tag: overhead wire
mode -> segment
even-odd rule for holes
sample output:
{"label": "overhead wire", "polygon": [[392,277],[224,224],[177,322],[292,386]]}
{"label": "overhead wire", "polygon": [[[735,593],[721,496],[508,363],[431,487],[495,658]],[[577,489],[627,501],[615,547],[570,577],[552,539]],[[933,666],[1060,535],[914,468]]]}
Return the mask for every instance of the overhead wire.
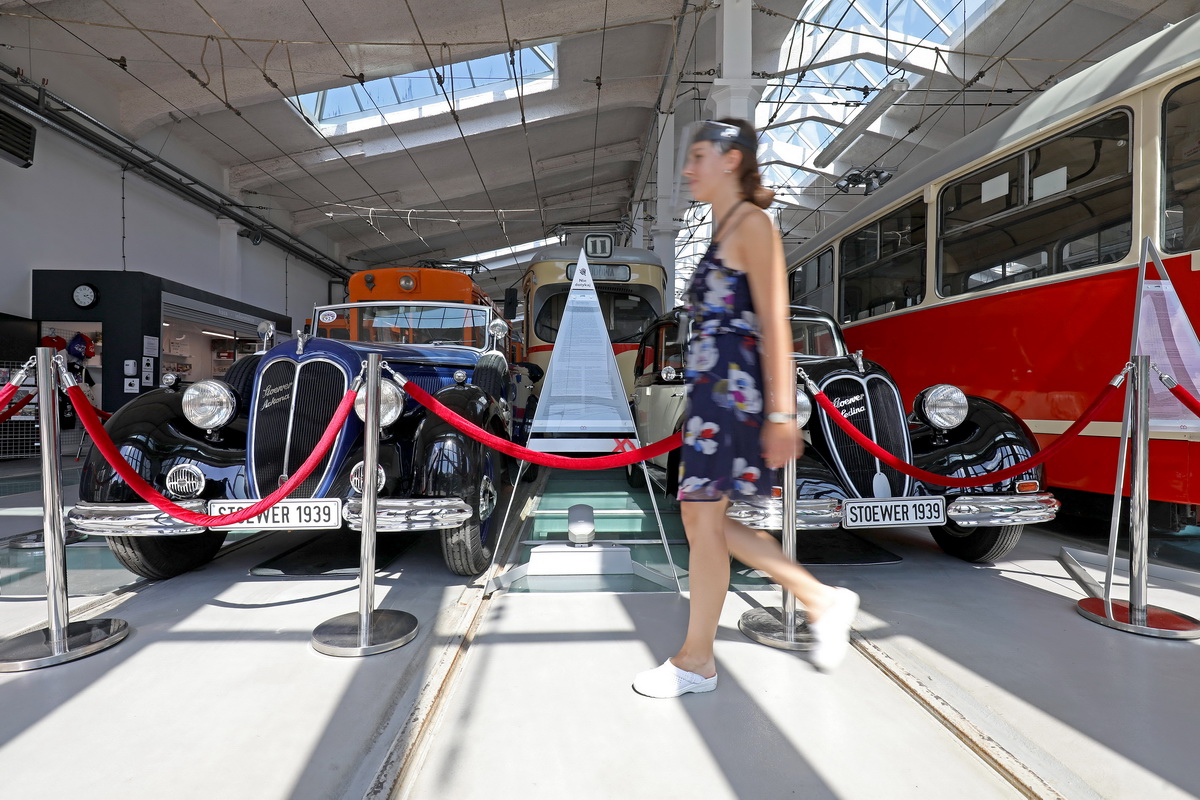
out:
{"label": "overhead wire", "polygon": [[[389,201],[371,182],[346,156],[337,145],[324,134],[317,125],[312,125],[313,129],[332,150],[371,191],[377,194],[384,205],[390,207]],[[278,92],[284,100],[289,99],[278,83],[269,76],[264,68],[259,68],[257,64],[237,41],[229,37],[237,48],[260,72],[266,83]],[[192,0],[212,22],[215,26],[228,36],[228,31],[199,0]],[[391,238],[373,222],[369,214],[366,219],[368,225],[391,243]],[[429,245],[420,234],[410,228],[420,241],[429,249]],[[339,50],[334,47],[349,70],[354,71]],[[314,15],[314,20],[324,33],[325,29]],[[312,13],[306,0],[301,0],[307,9]],[[222,62],[222,73],[224,73],[224,66]]]}
{"label": "overhead wire", "polygon": [[[466,150],[489,205],[496,207],[461,124],[458,112],[444,85],[444,79],[438,69],[428,45],[417,21],[409,0],[404,0],[419,39],[437,79],[438,86],[447,102],[451,116],[459,133],[460,138]],[[496,220],[509,249],[515,255],[515,250],[501,215],[497,211]]]}
{"label": "overhead wire", "polygon": [[532,184],[539,212],[540,221],[543,234],[547,231],[547,224],[532,151],[532,143],[530,139],[524,100],[523,81],[524,74],[523,63],[523,51],[521,55],[522,62],[519,68],[516,62],[515,53],[519,51],[517,40],[511,37],[505,4],[505,0],[500,0],[501,15],[506,37],[509,42],[508,48],[510,71],[517,88],[517,96],[522,130],[525,136],[527,157],[528,156]]}
{"label": "overhead wire", "polygon": [[[248,164],[252,164],[268,177],[272,177],[270,173],[233,145],[194,118],[152,86],[126,68],[120,67],[115,59],[110,58],[89,42],[70,30],[48,15],[42,14],[43,18],[53,23],[82,44],[106,60],[111,62],[149,91],[180,114],[182,118],[187,119],[214,139],[236,154]],[[304,197],[290,187],[287,187],[297,199],[310,204],[312,201]],[[354,238],[359,238],[356,234],[343,226],[339,226]],[[23,1],[37,12],[42,11],[27,0]],[[274,143],[260,131],[255,130],[269,142]],[[182,67],[180,63],[164,52],[173,62]],[[368,244],[359,239],[366,248]],[[328,187],[321,184],[328,192]],[[157,45],[151,38],[151,43]],[[282,152],[282,148],[275,146]],[[330,192],[335,197],[336,193]]]}
{"label": "overhead wire", "polygon": [[607,30],[606,30],[609,6],[609,0],[605,0],[601,38],[598,73],[595,80],[596,88],[596,103],[594,115],[592,158],[588,218],[590,222],[593,212],[593,204],[595,197],[596,171],[598,152],[598,133],[601,103],[601,93],[603,82],[604,56]]}

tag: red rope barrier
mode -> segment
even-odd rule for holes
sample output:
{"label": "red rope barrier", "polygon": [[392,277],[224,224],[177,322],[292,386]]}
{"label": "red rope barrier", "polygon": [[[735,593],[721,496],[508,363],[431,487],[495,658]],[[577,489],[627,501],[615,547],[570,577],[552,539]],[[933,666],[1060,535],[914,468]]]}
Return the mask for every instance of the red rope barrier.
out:
{"label": "red rope barrier", "polygon": [[1079,419],[1068,428],[1055,442],[1031,457],[1013,466],[986,475],[969,478],[955,478],[938,475],[908,464],[882,448],[859,430],[843,416],[823,392],[816,392],[815,399],[832,419],[857,442],[875,457],[892,467],[914,478],[938,485],[957,488],[977,487],[997,483],[1025,472],[1048,459],[1082,431],[1118,387],[1109,382]]}
{"label": "red rope barrier", "polygon": [[1180,384],[1176,384],[1168,389],[1182,404],[1198,416],[1200,416],[1200,401],[1185,388]]}
{"label": "red rope barrier", "polygon": [[16,384],[10,383],[0,389],[0,408],[5,407],[16,393],[20,387]]}
{"label": "red rope barrier", "polygon": [[605,456],[578,458],[550,454],[531,450],[495,435],[479,427],[447,407],[415,383],[409,380],[403,387],[404,391],[432,412],[465,434],[505,454],[543,466],[580,470],[598,470],[625,466],[660,455],[682,445],[682,434],[678,433],[654,443],[629,451]]}
{"label": "red rope barrier", "polygon": [[[24,397],[10,408],[2,413],[0,413],[0,423],[4,422],[17,414],[22,409],[31,402],[36,395],[36,392],[31,392]],[[7,398],[0,404],[0,408],[7,403]]]}
{"label": "red rope barrier", "polygon": [[177,519],[196,525],[210,527],[235,524],[253,518],[286,497],[310,475],[332,446],[347,417],[351,413],[356,395],[354,390],[347,391],[327,428],[311,454],[297,471],[277,490],[249,507],[237,512],[217,516],[198,514],[173,503],[159,493],[137,473],[119,451],[100,423],[86,397],[77,385],[66,390],[85,428],[106,460],[142,499]]}

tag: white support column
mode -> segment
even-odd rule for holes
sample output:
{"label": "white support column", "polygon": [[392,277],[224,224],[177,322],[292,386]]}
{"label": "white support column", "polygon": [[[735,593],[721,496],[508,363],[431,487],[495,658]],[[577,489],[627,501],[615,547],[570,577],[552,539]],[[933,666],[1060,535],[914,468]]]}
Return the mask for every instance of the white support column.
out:
{"label": "white support column", "polygon": [[745,119],[754,124],[755,110],[767,81],[752,78],[753,66],[752,16],[753,6],[751,0],[724,0],[718,12],[717,35],[720,54],[720,77],[715,79],[705,104],[706,114],[712,118],[731,117]]}
{"label": "white support column", "polygon": [[240,223],[224,218],[217,219],[219,235],[218,266],[221,292],[224,296],[236,299],[242,297],[242,265],[238,232],[242,229]]}
{"label": "white support column", "polygon": [[651,230],[654,251],[661,259],[666,271],[666,285],[664,293],[664,312],[674,305],[675,267],[675,251],[678,228],[672,216],[674,210],[671,206],[672,192],[676,177],[674,173],[676,167],[674,114],[659,114],[656,183],[655,220]]}

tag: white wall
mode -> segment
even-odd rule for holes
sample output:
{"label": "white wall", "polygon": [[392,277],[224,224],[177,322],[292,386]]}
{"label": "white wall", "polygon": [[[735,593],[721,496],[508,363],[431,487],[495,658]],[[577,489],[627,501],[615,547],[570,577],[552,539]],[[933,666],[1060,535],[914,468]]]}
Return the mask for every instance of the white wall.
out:
{"label": "white wall", "polygon": [[[266,242],[256,247],[225,222],[226,232],[212,214],[143,179],[134,170],[126,171],[124,185],[124,259],[122,255],[122,169],[49,129],[39,127],[33,165],[26,170],[0,161],[0,287],[0,311],[25,317],[31,316],[31,274],[34,269],[128,270],[146,272],[276,312],[289,314],[301,323],[314,305],[326,303],[328,274],[288,256],[285,275],[285,253]],[[193,175],[220,189],[225,171],[220,165],[171,136],[165,127],[149,133],[140,143]],[[88,112],[107,120],[116,118],[115,109],[96,109],[99,100],[113,101],[80,82],[78,92],[89,100]],[[73,103],[78,102],[60,74],[52,82],[52,91]],[[318,234],[305,238],[324,252],[333,253],[333,245]],[[286,215],[275,211],[270,218],[286,227]],[[222,236],[228,240],[222,264]]]}

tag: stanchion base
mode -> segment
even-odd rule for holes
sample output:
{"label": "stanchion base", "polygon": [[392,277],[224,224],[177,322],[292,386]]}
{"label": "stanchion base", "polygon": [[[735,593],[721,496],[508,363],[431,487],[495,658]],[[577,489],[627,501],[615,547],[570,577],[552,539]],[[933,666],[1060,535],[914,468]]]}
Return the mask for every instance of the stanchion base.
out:
{"label": "stanchion base", "polygon": [[1187,639],[1200,638],[1200,622],[1190,617],[1155,606],[1146,606],[1146,625],[1131,624],[1129,605],[1126,601],[1112,600],[1113,620],[1106,616],[1103,598],[1089,597],[1078,601],[1076,608],[1079,613],[1086,618],[1103,625],[1120,630],[1141,635],[1174,639]]}
{"label": "stanchion base", "polygon": [[413,639],[418,631],[418,622],[415,616],[406,612],[387,609],[378,609],[371,612],[367,645],[363,646],[360,641],[360,629],[361,615],[357,612],[343,614],[323,622],[313,631],[311,643],[314,649],[326,655],[344,657],[352,657],[376,654],[401,647]]}
{"label": "stanchion base", "polygon": [[800,651],[810,649],[815,645],[812,636],[806,625],[804,614],[797,609],[795,625],[790,635],[783,621],[783,608],[759,608],[746,611],[739,620],[739,628],[745,636],[756,642],[781,649]]}
{"label": "stanchion base", "polygon": [[118,643],[129,633],[130,628],[123,619],[92,619],[72,622],[66,626],[62,651],[57,653],[51,645],[49,628],[43,628],[12,638],[0,641],[0,672],[16,672],[30,670],[76,660],[98,652]]}
{"label": "stanchion base", "polygon": [[[44,549],[45,545],[44,536],[42,532],[36,532],[12,539],[7,543],[11,549]],[[72,531],[68,531],[64,538],[64,543],[67,545],[78,543],[87,539],[87,534]]]}

